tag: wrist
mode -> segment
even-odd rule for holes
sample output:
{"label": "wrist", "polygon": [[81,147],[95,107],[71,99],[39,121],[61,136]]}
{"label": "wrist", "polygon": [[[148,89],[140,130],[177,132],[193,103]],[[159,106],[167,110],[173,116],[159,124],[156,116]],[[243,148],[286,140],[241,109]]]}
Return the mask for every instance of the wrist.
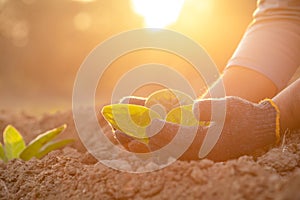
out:
{"label": "wrist", "polygon": [[280,112],[279,108],[276,104],[272,99],[266,99],[262,100],[259,104],[263,107],[269,107],[269,109],[274,110],[270,112],[275,112],[275,131],[276,139],[276,143],[277,145],[280,141],[281,136],[280,133]]}

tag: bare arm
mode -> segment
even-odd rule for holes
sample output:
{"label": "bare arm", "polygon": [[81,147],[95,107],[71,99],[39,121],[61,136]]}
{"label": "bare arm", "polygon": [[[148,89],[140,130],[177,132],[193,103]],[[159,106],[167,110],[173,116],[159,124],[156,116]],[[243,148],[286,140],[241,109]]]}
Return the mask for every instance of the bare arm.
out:
{"label": "bare arm", "polygon": [[[243,67],[237,66],[231,67],[226,69],[222,77],[222,81],[220,80],[215,84],[224,84],[224,88],[226,92],[226,96],[237,96],[247,100],[253,102],[257,103],[266,98],[273,98],[276,94],[278,92],[276,87],[272,81],[263,75],[253,70]],[[201,99],[206,98],[210,98],[209,90],[204,95],[199,98]],[[215,85],[210,89],[214,90]]]}
{"label": "bare arm", "polygon": [[253,102],[257,102],[265,98],[271,98],[286,87],[290,79],[293,75],[300,64],[300,59],[299,55],[300,49],[300,7],[299,0],[267,0],[263,1],[258,1],[258,6],[254,14],[253,22],[249,26],[230,60],[224,72],[223,82],[228,96],[238,96]]}
{"label": "bare arm", "polygon": [[277,105],[280,111],[280,120],[281,130],[286,130],[287,128],[292,129],[299,129],[300,127],[300,78],[293,83],[273,98],[273,100]]}
{"label": "bare arm", "polygon": [[226,93],[226,96],[238,96],[247,100],[254,102],[258,102],[266,98],[270,98],[274,97],[277,92],[277,88],[272,81],[261,74],[253,70],[242,67],[235,66],[237,67],[231,67],[225,70],[223,77],[223,81]]}

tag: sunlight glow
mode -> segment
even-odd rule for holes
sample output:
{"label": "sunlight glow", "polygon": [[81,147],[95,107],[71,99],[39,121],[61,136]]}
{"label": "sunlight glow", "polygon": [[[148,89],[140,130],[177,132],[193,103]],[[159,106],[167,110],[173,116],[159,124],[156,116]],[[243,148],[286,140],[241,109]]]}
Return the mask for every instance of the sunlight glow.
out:
{"label": "sunlight glow", "polygon": [[149,28],[162,28],[166,26],[175,22],[176,22],[184,3],[184,0],[131,0],[132,2],[133,7],[136,13],[144,17],[145,22],[145,26]]}
{"label": "sunlight glow", "polygon": [[88,13],[84,12],[82,12],[78,13],[74,18],[73,21],[74,25],[77,30],[84,31],[88,29],[89,27],[90,29],[91,23],[91,17]]}

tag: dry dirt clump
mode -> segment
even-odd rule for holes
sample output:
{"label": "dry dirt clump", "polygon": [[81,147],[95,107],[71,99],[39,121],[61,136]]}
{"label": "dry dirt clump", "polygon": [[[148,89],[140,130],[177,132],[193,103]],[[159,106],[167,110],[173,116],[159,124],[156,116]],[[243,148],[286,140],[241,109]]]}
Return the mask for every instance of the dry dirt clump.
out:
{"label": "dry dirt clump", "polygon": [[[6,164],[0,161],[0,199],[275,199],[279,200],[288,199],[300,199],[300,132],[295,132],[286,139],[285,144],[273,149],[256,159],[248,156],[244,156],[237,159],[216,163],[207,159],[189,162],[183,161],[176,161],[171,165],[161,170],[153,172],[140,174],[131,174],[111,169],[103,165],[86,152],[80,142],[68,147],[50,153],[41,160],[33,159],[29,161],[13,160]],[[8,123],[17,127],[25,136],[26,141],[30,140],[42,131],[64,123],[68,124],[65,137],[73,137],[77,138],[71,112],[67,112],[48,115],[38,119],[25,114],[14,115],[9,112],[0,111],[0,126],[1,132]]]}

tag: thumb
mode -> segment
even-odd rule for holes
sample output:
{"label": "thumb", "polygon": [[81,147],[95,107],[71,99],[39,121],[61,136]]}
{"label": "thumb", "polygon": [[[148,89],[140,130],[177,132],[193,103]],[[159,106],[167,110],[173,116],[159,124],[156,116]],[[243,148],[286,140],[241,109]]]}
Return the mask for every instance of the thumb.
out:
{"label": "thumb", "polygon": [[134,139],[130,137],[124,133],[118,130],[115,131],[115,136],[119,143],[120,144],[127,150],[129,150],[128,144]]}
{"label": "thumb", "polygon": [[201,121],[211,121],[212,116],[212,112],[215,120],[222,119],[223,119],[222,114],[220,114],[226,112],[226,99],[224,98],[210,98],[208,99],[203,99],[194,101],[193,107],[193,111],[195,118],[200,120]]}
{"label": "thumb", "polygon": [[138,141],[134,138],[118,130],[116,132],[115,130],[115,135],[119,143],[128,151],[136,153],[145,153],[149,152],[149,150],[146,144],[143,143]]}
{"label": "thumb", "polygon": [[202,100],[198,100],[194,101],[193,108],[193,113],[196,119],[198,119],[202,121],[210,121],[211,117],[211,103],[212,99],[200,99]]}
{"label": "thumb", "polygon": [[148,147],[145,143],[140,142],[136,140],[132,140],[132,141],[128,143],[128,148],[131,152],[138,153],[149,153],[150,151]]}

